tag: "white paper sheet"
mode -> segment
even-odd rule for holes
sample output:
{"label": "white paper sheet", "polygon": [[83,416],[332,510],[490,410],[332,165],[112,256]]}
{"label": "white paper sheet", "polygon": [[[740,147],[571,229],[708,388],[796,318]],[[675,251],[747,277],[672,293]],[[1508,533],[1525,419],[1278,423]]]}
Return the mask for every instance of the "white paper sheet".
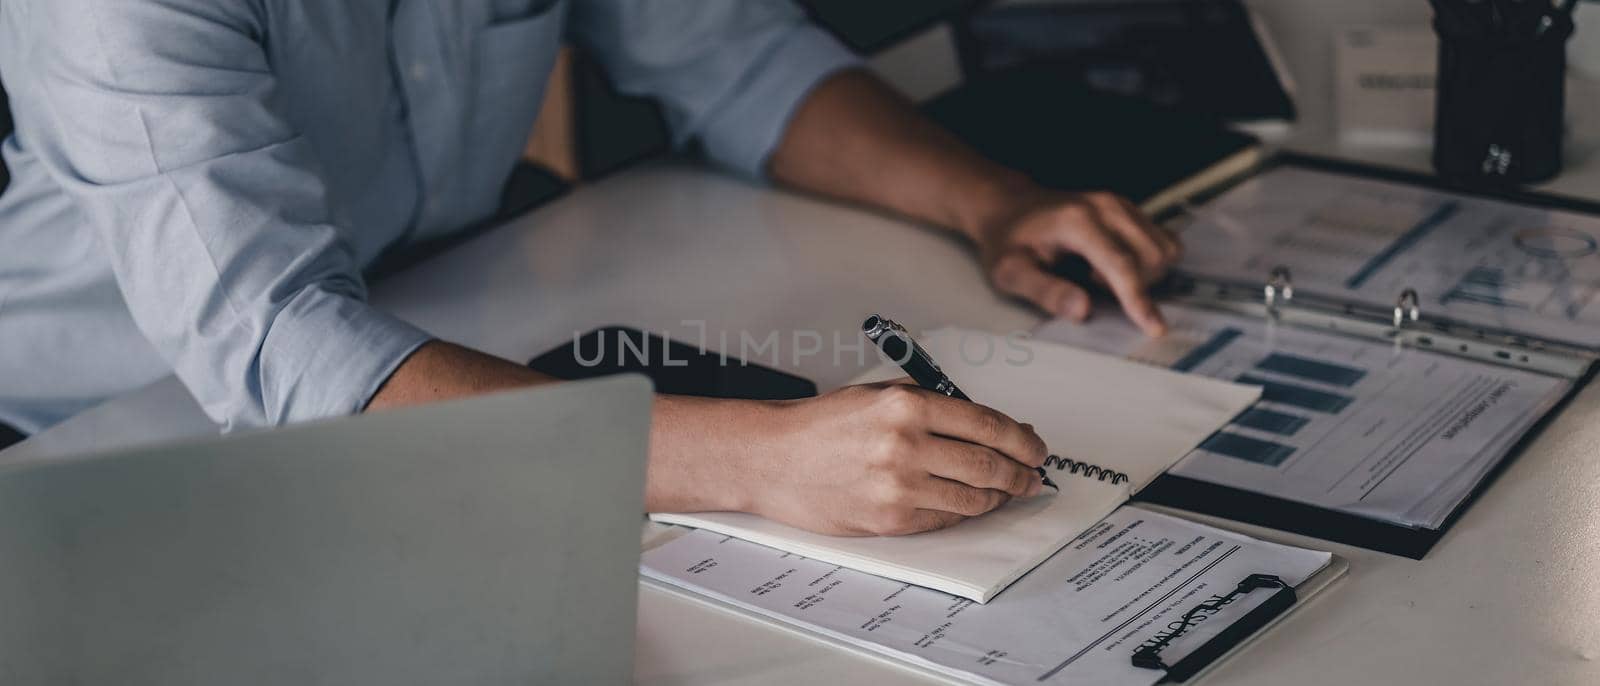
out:
{"label": "white paper sheet", "polygon": [[[1051,471],[1061,491],[1012,502],[998,510],[944,530],[911,536],[851,538],[812,534],[755,516],[735,513],[652,514],[656,521],[704,528],[874,574],[924,586],[984,602],[1120,505],[1135,492],[1257,399],[1260,389],[1155,368],[1061,345],[947,328],[917,339],[971,398],[1033,425],[1055,454],[1127,473],[1130,482],[1117,484]],[[874,381],[900,377],[898,369],[887,365],[857,380]]]}
{"label": "white paper sheet", "polygon": [[[1172,626],[1190,608],[1229,592],[1250,573],[1274,574],[1290,585],[1299,585],[1330,563],[1330,554],[1268,543],[1130,506],[1118,509],[991,602],[980,606],[964,599],[709,532],[696,531],[644,553],[640,570],[648,577],[835,639],[953,676],[989,683],[1153,684],[1165,673],[1131,666],[1133,649]],[[1264,589],[1245,595],[1196,623],[1160,655],[1170,665],[1204,643],[1272,595]]]}

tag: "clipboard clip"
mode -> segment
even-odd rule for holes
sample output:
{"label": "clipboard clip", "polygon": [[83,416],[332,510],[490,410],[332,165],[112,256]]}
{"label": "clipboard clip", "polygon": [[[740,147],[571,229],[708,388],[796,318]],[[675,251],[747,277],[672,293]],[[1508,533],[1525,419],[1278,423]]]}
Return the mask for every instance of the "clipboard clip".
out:
{"label": "clipboard clip", "polygon": [[[1189,610],[1178,619],[1168,623],[1164,629],[1135,648],[1131,659],[1133,667],[1166,671],[1165,681],[1184,681],[1198,673],[1212,662],[1254,634],[1296,603],[1296,591],[1277,576],[1268,574],[1250,574],[1227,594],[1212,596]],[[1214,637],[1170,666],[1162,660],[1161,653],[1175,641],[1207,618],[1248,594],[1262,589],[1278,589],[1272,596]]]}

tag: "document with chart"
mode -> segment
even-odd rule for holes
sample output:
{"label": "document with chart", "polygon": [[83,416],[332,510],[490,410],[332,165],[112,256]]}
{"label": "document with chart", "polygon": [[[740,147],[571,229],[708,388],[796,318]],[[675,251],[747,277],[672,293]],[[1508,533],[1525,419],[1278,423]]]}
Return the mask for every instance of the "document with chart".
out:
{"label": "document with chart", "polygon": [[[1133,655],[1143,646],[1157,647],[1152,655],[1167,665],[1177,665],[1203,645],[1211,649],[1232,626],[1240,642],[1271,622],[1259,613],[1266,608],[1276,617],[1294,605],[1295,590],[1303,600],[1342,572],[1344,564],[1327,553],[1268,543],[1135,507],[1122,507],[1100,521],[988,604],[811,559],[705,530],[693,530],[643,553],[640,570],[647,579],[859,649],[963,679],[997,684],[1154,684],[1169,674],[1164,669],[1134,666]],[[1237,593],[1244,581],[1266,576],[1290,588],[1286,604],[1268,608],[1268,602],[1286,600],[1269,588]]]}
{"label": "document with chart", "polygon": [[1262,399],[1176,464],[1168,473],[1410,526],[1437,528],[1513,443],[1556,403],[1571,384],[1567,379],[1430,351],[1320,331],[1268,324],[1265,319],[1172,304],[1163,307],[1171,329],[1163,339],[1148,339],[1122,318],[1102,317],[1083,325],[1067,322],[1051,323],[1035,332],[1035,337],[1121,355],[1161,367],[1263,387]]}
{"label": "document with chart", "polygon": [[1197,277],[1221,280],[1255,279],[1280,265],[1291,269],[1296,290],[1377,307],[1391,307],[1404,289],[1415,289],[1423,312],[1476,327],[1545,339],[1592,350],[1600,346],[1600,216],[1555,207],[1531,205],[1286,164],[1263,171],[1210,200],[1182,230],[1186,251],[1180,270]]}

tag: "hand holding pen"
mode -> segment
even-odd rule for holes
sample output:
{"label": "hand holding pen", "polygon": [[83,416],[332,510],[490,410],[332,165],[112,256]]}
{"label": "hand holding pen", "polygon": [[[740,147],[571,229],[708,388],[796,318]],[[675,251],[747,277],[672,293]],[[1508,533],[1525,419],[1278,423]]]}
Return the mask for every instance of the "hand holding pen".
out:
{"label": "hand holding pen", "polygon": [[[659,414],[696,406],[699,413],[731,409],[717,421],[718,431],[744,445],[743,454],[762,455],[760,459],[711,471],[676,475],[702,483],[724,483],[715,502],[686,507],[748,512],[805,530],[830,535],[906,535],[947,527],[1002,507],[1013,498],[1038,495],[1045,488],[1036,470],[1049,457],[1043,440],[1030,427],[986,406],[900,382],[851,385],[813,398],[760,403],[755,407],[722,401],[677,397],[657,412],[658,425],[676,425],[673,416]],[[652,467],[677,464],[676,455],[653,456]]]}
{"label": "hand holding pen", "polygon": [[[863,334],[904,371],[922,388],[962,401],[972,401],[944,372],[934,359],[914,341],[904,329],[893,321],[873,314],[863,322]],[[1043,485],[1058,490],[1041,464],[1035,468]]]}

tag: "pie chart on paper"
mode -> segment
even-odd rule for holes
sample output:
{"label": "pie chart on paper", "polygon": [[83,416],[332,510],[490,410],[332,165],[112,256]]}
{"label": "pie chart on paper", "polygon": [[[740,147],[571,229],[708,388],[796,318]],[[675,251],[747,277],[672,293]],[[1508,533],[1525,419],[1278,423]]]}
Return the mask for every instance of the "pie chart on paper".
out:
{"label": "pie chart on paper", "polygon": [[1592,235],[1578,230],[1558,227],[1547,227],[1534,229],[1524,229],[1517,232],[1513,239],[1516,246],[1525,253],[1537,258],[1574,259],[1584,257],[1595,253],[1600,245]]}

